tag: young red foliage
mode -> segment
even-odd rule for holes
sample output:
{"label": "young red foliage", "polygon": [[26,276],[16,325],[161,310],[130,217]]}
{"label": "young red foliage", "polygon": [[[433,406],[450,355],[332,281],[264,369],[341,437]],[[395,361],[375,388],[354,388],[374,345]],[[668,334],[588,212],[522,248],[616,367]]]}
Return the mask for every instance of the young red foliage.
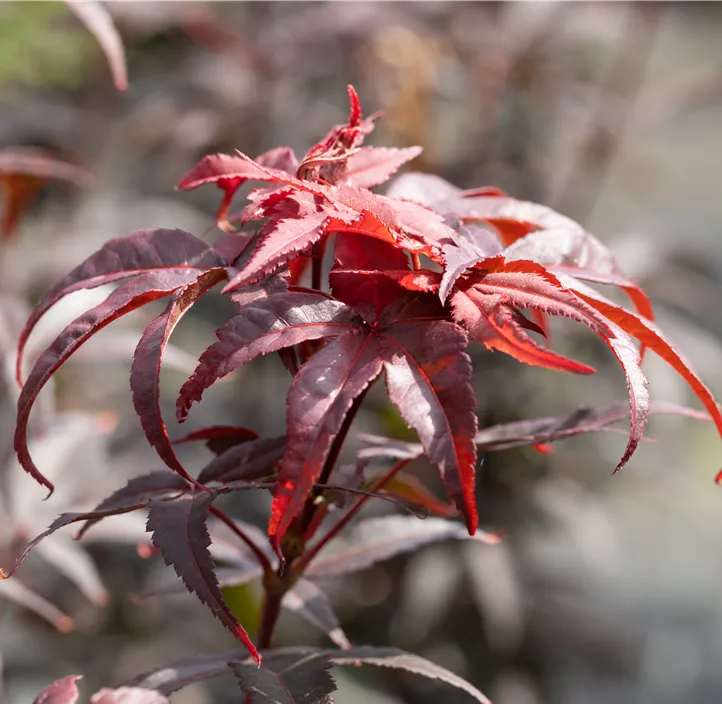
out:
{"label": "young red foliage", "polygon": [[[222,598],[213,560],[236,561],[236,578],[245,582],[263,573],[266,596],[258,647],[268,649],[282,603],[316,624],[342,646],[349,645],[320,590],[298,581],[304,573],[328,576],[354,570],[429,542],[475,535],[478,521],[475,494],[477,447],[496,450],[527,444],[547,452],[545,443],[583,432],[604,429],[621,418],[620,406],[478,430],[471,359],[466,350],[473,340],[532,365],[587,375],[595,369],[557,353],[531,335],[545,335],[545,316],[562,316],[586,325],[613,351],[626,376],[630,422],[628,445],[616,469],[626,464],[639,444],[652,407],[635,339],[664,358],[691,386],[722,434],[722,415],[712,396],[686,360],[655,325],[650,301],[604,246],[578,224],[543,206],[517,201],[490,187],[463,192],[435,176],[402,174],[384,197],[371,191],[421,150],[363,147],[363,139],[373,130],[374,116],[363,119],[356,91],[349,87],[351,108],[347,124],[336,126],[299,161],[287,146],[271,150],[253,160],[243,154],[206,156],[177,186],[184,191],[214,182],[224,193],[216,218],[222,230],[259,221],[255,231],[230,235],[211,246],[181,230],[153,230],[110,242],[73,271],[43,298],[28,322],[19,342],[18,370],[27,338],[47,308],[72,291],[127,279],[100,304],[71,323],[36,362],[20,395],[15,445],[22,466],[42,484],[53,489],[29,456],[26,438],[29,415],[37,395],[53,373],[97,330],[153,299],[171,297],[166,310],[149,324],[136,349],[131,374],[132,399],[149,443],[174,474],[154,473],[133,480],[87,514],[65,514],[29,546],[66,524],[86,520],[86,528],[106,516],[150,507],[148,526],[154,544],[184,583],[258,659],[258,652]],[[216,456],[196,472],[188,471],[177,458],[161,414],[159,378],[163,351],[176,325],[192,305],[221,281],[237,308],[180,391],[175,408],[181,423],[212,383],[259,356],[276,352],[293,376],[287,392],[286,436],[263,438],[249,430],[215,425],[175,442],[204,440]],[[383,441],[366,456],[392,456],[400,460],[365,491],[362,476],[353,487],[333,480],[339,455],[356,412],[368,389],[383,373],[388,398],[421,441],[418,447]],[[229,657],[242,688],[273,694],[279,686],[297,688],[296,675],[323,680],[328,662],[364,662],[403,667],[465,688],[456,677],[405,655],[319,659],[313,668],[291,675],[271,654],[267,670],[251,670]],[[415,518],[363,524],[345,548],[316,557],[370,498],[403,499],[446,517],[458,512],[466,525],[438,517],[418,525]],[[251,528],[235,522],[212,504],[217,495],[249,489],[270,490],[273,496],[268,528],[271,545],[260,545]],[[435,465],[450,504],[442,502],[412,478],[397,474],[409,460],[423,454]],[[620,287],[629,295],[638,312],[613,304],[579,279]],[[211,515],[240,542],[241,554],[229,553],[205,525]],[[261,182],[238,215],[229,215],[232,198],[245,181]],[[333,261],[324,290],[323,254],[333,242]],[[297,286],[310,263],[312,289]],[[318,690],[319,702],[334,688],[327,680]],[[495,542],[499,537],[478,531],[477,541]],[[181,676],[183,684],[208,674]],[[328,527],[334,509],[342,515]]]}

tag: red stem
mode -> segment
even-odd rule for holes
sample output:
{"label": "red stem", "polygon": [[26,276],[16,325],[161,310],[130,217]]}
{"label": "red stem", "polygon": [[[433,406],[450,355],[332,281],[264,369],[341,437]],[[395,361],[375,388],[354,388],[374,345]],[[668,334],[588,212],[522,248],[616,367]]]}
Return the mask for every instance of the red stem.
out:
{"label": "red stem", "polygon": [[268,558],[255,543],[251,538],[244,533],[242,529],[238,527],[236,523],[221,510],[211,505],[210,512],[228,526],[236,536],[240,538],[251,550],[261,566],[265,575],[273,574],[273,568]]}
{"label": "red stem", "polygon": [[[316,544],[305,553],[296,564],[295,569],[296,573],[302,573],[314,557],[334,538],[341,532],[366,502],[372,497],[371,493],[360,496],[358,499],[351,507]],[[397,461],[384,476],[383,476],[372,486],[372,491],[377,492],[412,460],[407,458]]]}

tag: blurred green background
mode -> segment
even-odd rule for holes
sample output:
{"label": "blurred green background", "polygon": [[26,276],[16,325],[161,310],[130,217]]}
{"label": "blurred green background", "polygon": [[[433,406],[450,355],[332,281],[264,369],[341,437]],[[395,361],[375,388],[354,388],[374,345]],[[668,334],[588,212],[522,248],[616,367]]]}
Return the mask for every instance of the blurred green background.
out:
{"label": "blurred green background", "polygon": [[[718,398],[722,398],[722,204],[722,3],[125,2],[108,4],[127,47],[131,90],[116,94],[98,45],[62,2],[6,2],[0,4],[0,147],[38,147],[87,168],[100,178],[93,190],[50,181],[30,204],[13,237],[0,242],[0,349],[5,367],[0,414],[0,553],[7,557],[61,511],[87,508],[133,475],[159,466],[143,443],[128,391],[130,356],[142,328],[161,307],[144,310],[106,330],[61,372],[36,415],[34,457],[60,488],[50,503],[15,463],[11,450],[16,390],[10,380],[13,343],[29,307],[45,289],[108,239],[143,228],[176,227],[211,236],[218,191],[210,187],[179,194],[173,187],[204,153],[237,149],[252,155],[284,143],[301,153],[347,115],[346,83],[355,84],[366,110],[385,112],[371,143],[425,148],[413,168],[438,173],[462,188],[495,184],[516,197],[545,203],[577,219],[614,250],[622,264],[652,295],[661,326],[686,354]],[[455,544],[432,547],[325,586],[352,642],[397,646],[423,655],[468,678],[498,704],[714,704],[722,699],[722,491],[712,483],[722,454],[712,425],[673,417],[653,418],[645,444],[620,475],[610,474],[624,447],[624,436],[608,433],[561,442],[549,456],[522,449],[489,455],[478,477],[481,525],[508,533],[500,547]],[[55,677],[82,672],[88,692],[117,683],[176,656],[232,648],[231,638],[190,596],[133,603],[127,598],[169,577],[159,558],[141,560],[134,546],[143,539],[143,521],[117,519],[88,547],[106,587],[87,583],[83,594],[44,555],[29,559],[19,578],[73,618],[75,629],[66,635],[0,596],[0,636],[6,704],[24,704]],[[553,325],[555,348],[597,366],[599,374],[586,379],[533,368],[475,349],[480,425],[565,412],[579,404],[625,399],[624,378],[603,344],[570,322]],[[276,358],[260,360],[209,392],[188,425],[245,424],[268,435],[283,432],[286,374]],[[173,394],[231,309],[218,297],[207,297],[178,328],[163,379],[168,418],[172,417]],[[339,702],[464,702],[466,695],[395,673],[342,672]],[[693,404],[686,385],[652,354],[645,363],[654,399]],[[399,420],[379,393],[371,393],[353,429],[402,436]],[[73,296],[51,313],[35,338],[35,355],[69,319],[101,298],[96,290]],[[221,704],[240,700],[232,683],[197,685],[174,696],[178,704]],[[284,614],[278,644],[325,643],[306,623]],[[227,595],[245,624],[252,630],[260,592],[254,585]],[[237,514],[263,527],[268,502],[245,499]],[[201,449],[183,454],[190,466],[208,458]],[[418,475],[435,487],[432,471],[419,462]]]}

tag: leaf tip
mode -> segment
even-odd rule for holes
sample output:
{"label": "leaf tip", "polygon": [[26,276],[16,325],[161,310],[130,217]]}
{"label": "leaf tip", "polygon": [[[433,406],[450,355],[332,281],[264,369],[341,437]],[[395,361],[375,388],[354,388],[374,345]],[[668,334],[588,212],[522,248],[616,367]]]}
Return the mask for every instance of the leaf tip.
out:
{"label": "leaf tip", "polygon": [[74,624],[72,618],[68,616],[61,616],[55,623],[56,628],[63,633],[68,633],[74,629]]}
{"label": "leaf tip", "polygon": [[347,84],[347,89],[350,101],[350,110],[348,122],[349,126],[354,127],[360,124],[362,114],[359,97],[354,87],[350,84]]}
{"label": "leaf tip", "polygon": [[[722,468],[718,473],[715,478],[715,481],[717,485],[722,485]],[[1,573],[1,569],[0,571]]]}

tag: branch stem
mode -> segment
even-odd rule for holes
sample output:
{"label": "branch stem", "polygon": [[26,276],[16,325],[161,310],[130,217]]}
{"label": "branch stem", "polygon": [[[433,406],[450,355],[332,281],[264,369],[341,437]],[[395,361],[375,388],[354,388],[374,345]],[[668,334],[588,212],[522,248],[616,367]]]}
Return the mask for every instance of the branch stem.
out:
{"label": "branch stem", "polygon": [[261,651],[272,647],[273,635],[281,610],[281,604],[283,597],[283,592],[266,590],[258,636],[258,649]]}
{"label": "branch stem", "polygon": [[273,574],[274,571],[269,559],[248,535],[226,514],[218,508],[211,506],[210,512],[228,526],[234,534],[246,544],[254,555],[262,568],[265,575]]}
{"label": "branch stem", "polygon": [[[328,543],[340,533],[363,506],[372,496],[371,492],[360,496],[352,506],[315,545],[306,552],[299,560],[296,564],[295,568],[296,574],[302,574],[305,570],[310,562]],[[411,462],[411,459],[406,458],[398,461],[390,468],[388,472],[375,483],[372,488],[372,492],[377,492],[388,482],[402,469]]]}

